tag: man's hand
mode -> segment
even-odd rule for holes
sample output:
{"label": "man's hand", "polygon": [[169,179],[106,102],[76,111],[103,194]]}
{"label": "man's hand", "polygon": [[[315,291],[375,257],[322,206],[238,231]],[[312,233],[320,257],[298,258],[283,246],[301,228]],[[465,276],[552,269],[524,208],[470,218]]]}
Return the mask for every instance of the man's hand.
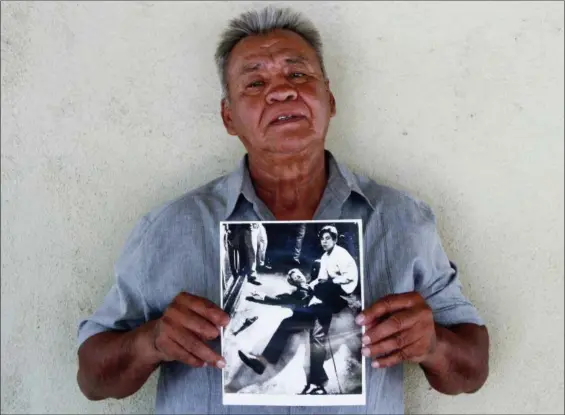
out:
{"label": "man's hand", "polygon": [[162,317],[158,319],[153,331],[153,344],[160,360],[165,361],[177,360],[194,367],[200,367],[211,365],[221,368],[225,367],[225,360],[205,343],[218,337],[220,327],[225,327],[229,321],[229,316],[212,302],[204,298],[185,293],[179,293],[165,311]]}
{"label": "man's hand", "polygon": [[387,296],[378,301],[364,311],[356,319],[356,323],[366,326],[366,331],[362,341],[364,346],[362,352],[364,356],[376,358],[372,363],[372,367],[389,367],[404,361],[422,363],[432,355],[436,346],[436,332],[431,308],[427,304],[421,295],[415,292]]}
{"label": "man's hand", "polygon": [[322,279],[318,278],[313,281],[312,281],[307,285],[312,289],[322,281],[320,280]]}
{"label": "man's hand", "polygon": [[219,327],[227,324],[229,319],[228,315],[210,301],[203,298],[185,293],[180,293],[170,304],[161,318],[150,321],[130,331],[108,331],[96,334],[87,339],[79,348],[79,368],[77,379],[80,389],[88,399],[97,400],[111,397],[120,399],[131,395],[140,389],[161,362],[177,360],[194,367],[200,367],[209,364],[222,368],[226,362],[205,343],[219,336]]}
{"label": "man's hand", "polygon": [[260,293],[256,291],[252,291],[251,293],[250,291],[249,297],[255,300],[262,301],[265,299],[265,295]]}

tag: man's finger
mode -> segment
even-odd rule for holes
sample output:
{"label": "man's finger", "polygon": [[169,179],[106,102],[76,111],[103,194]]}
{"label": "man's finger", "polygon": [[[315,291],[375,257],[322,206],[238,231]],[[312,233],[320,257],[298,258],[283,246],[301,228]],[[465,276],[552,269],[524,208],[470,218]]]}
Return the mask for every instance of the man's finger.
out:
{"label": "man's finger", "polygon": [[229,321],[229,315],[208,299],[187,293],[182,293],[179,297],[179,302],[193,311],[217,326],[225,327]]}
{"label": "man's finger", "polygon": [[409,329],[419,321],[419,313],[414,310],[405,310],[393,314],[379,324],[366,331],[362,340],[364,344],[371,344],[376,343],[405,330]]}
{"label": "man's finger", "polygon": [[215,352],[195,334],[183,328],[180,328],[171,333],[171,337],[187,351],[196,357],[210,364],[217,366],[221,368],[225,366],[225,360]]}
{"label": "man's finger", "polygon": [[412,307],[417,304],[421,297],[415,293],[411,292],[409,293],[389,295],[384,297],[372,305],[357,316],[356,321],[358,324],[365,325],[369,324],[373,321],[388,314],[390,314]]}
{"label": "man's finger", "polygon": [[167,342],[162,351],[164,353],[169,357],[173,359],[184,363],[190,366],[195,367],[202,367],[207,363],[188,352],[172,338],[169,337]]}
{"label": "man's finger", "polygon": [[376,358],[371,364],[372,367],[377,368],[385,368],[393,366],[409,359],[411,355],[410,352],[413,345],[414,345],[419,341],[416,341],[410,345],[393,353],[383,357]]}
{"label": "man's finger", "polygon": [[394,353],[382,358],[375,359],[370,365],[374,368],[383,368],[390,367],[403,362],[404,358],[402,351],[398,351]]}
{"label": "man's finger", "polygon": [[380,357],[388,355],[410,345],[423,337],[423,334],[421,330],[417,329],[418,323],[410,329],[402,331],[381,341],[371,344],[364,345],[362,349],[362,354],[367,357]]}
{"label": "man's finger", "polygon": [[212,340],[219,336],[220,333],[216,325],[213,324],[209,321],[182,304],[180,307],[174,308],[167,310],[170,318],[187,329],[199,335],[203,340]]}

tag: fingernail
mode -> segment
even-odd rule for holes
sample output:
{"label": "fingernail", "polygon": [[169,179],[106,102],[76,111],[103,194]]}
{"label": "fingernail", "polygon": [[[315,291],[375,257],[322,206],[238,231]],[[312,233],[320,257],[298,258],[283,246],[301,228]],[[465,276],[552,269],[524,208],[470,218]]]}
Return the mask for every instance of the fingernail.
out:
{"label": "fingernail", "polygon": [[206,363],[205,361],[202,367],[207,367],[208,365],[207,361]]}
{"label": "fingernail", "polygon": [[378,362],[379,361],[373,361],[371,364],[372,367],[375,368],[379,368],[380,366]]}
{"label": "fingernail", "polygon": [[355,322],[358,324],[362,324],[365,320],[365,319],[364,315],[361,314],[356,317]]}
{"label": "fingernail", "polygon": [[223,369],[226,365],[225,361],[223,360],[219,360],[216,364],[218,368]]}
{"label": "fingernail", "polygon": [[368,356],[370,355],[370,350],[367,348],[362,348],[362,350],[361,350],[363,355],[367,357]]}
{"label": "fingernail", "polygon": [[364,336],[362,339],[362,343],[365,344],[369,344],[370,342],[370,338],[368,336]]}

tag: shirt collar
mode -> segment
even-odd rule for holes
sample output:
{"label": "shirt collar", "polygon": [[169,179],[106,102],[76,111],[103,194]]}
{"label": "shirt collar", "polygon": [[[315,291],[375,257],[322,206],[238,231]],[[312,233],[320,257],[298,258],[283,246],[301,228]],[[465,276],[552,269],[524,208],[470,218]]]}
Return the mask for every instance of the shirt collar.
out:
{"label": "shirt collar", "polygon": [[226,188],[226,209],[224,217],[227,220],[234,211],[237,203],[242,192],[244,182],[251,181],[247,167],[247,154],[240,161],[238,167],[230,174],[226,178],[225,184]]}
{"label": "shirt collar", "polygon": [[[375,206],[359,186],[356,176],[345,166],[337,162],[331,151],[325,150],[328,165],[329,175],[326,190],[331,192],[342,205],[347,200],[353,192],[361,196],[368,205],[374,210]],[[227,192],[225,217],[226,221],[234,211],[242,194],[252,205],[262,204],[255,192],[249,172],[247,163],[248,157],[246,154],[240,161],[237,169],[227,176],[226,180]]]}
{"label": "shirt collar", "polygon": [[376,205],[368,198],[359,185],[357,176],[344,165],[338,162],[330,151],[326,150],[326,159],[328,160],[329,176],[327,188],[341,195],[341,199],[344,203],[353,192],[362,197],[365,202],[374,210]]}

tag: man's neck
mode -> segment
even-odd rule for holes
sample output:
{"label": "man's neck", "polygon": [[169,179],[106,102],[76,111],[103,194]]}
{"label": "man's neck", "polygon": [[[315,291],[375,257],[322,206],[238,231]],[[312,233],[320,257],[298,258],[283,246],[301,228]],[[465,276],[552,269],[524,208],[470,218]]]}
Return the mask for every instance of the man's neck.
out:
{"label": "man's neck", "polygon": [[327,181],[327,172],[324,147],[289,155],[249,153],[249,168],[252,181],[257,195],[269,208],[277,220],[308,220],[312,219],[322,197]]}

